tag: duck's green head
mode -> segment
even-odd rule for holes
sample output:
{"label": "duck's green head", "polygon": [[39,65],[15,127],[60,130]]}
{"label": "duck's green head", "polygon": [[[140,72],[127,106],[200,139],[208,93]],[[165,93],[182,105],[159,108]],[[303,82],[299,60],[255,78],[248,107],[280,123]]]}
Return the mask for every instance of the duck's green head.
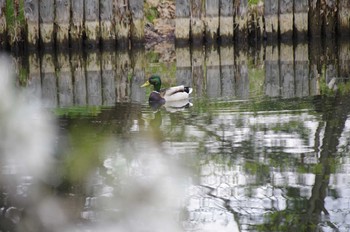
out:
{"label": "duck's green head", "polygon": [[160,91],[161,85],[161,81],[160,76],[156,75],[152,75],[141,87],[145,87],[151,85],[155,86],[154,87],[154,90],[158,92]]}

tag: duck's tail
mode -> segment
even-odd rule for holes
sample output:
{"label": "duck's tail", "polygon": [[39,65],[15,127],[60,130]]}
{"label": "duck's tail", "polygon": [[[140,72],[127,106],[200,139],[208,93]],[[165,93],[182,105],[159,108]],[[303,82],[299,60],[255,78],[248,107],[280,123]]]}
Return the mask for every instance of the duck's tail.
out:
{"label": "duck's tail", "polygon": [[188,87],[184,87],[184,91],[189,94],[191,94],[193,90],[193,88]]}

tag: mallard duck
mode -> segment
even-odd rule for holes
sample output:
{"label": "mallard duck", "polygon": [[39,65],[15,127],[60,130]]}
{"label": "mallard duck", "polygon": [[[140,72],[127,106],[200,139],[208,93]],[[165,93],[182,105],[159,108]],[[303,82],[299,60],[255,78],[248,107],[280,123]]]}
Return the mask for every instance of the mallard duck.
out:
{"label": "mallard duck", "polygon": [[145,87],[151,85],[155,86],[154,87],[154,91],[150,94],[149,98],[149,102],[157,102],[161,104],[164,104],[165,102],[176,101],[184,100],[189,98],[189,94],[191,94],[192,90],[192,88],[186,87],[182,85],[178,86],[170,87],[165,89],[161,89],[161,80],[159,76],[157,75],[153,75],[140,87]]}

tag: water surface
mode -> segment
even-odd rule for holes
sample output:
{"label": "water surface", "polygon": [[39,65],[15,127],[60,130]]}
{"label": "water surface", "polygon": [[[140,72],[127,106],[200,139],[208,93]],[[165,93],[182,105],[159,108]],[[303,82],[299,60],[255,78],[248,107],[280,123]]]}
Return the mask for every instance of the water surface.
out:
{"label": "water surface", "polygon": [[[232,47],[177,48],[164,55],[151,51],[89,51],[82,54],[32,54],[27,57],[17,57],[19,74],[18,85],[33,97],[42,99],[46,110],[54,115],[57,127],[53,158],[44,177],[23,174],[15,169],[11,172],[2,171],[1,180],[19,176],[14,183],[2,183],[1,198],[3,229],[21,228],[25,231],[34,228],[55,230],[163,231],[348,231],[350,227],[349,135],[350,123],[348,119],[350,104],[347,81],[349,76],[348,59],[349,45],[325,46],[321,50],[305,44],[283,45],[246,50]],[[139,87],[153,73],[161,73],[164,86],[184,84],[195,88],[189,104],[155,107],[148,106],[147,97],[151,90]],[[48,217],[52,211],[58,212],[54,221]],[[3,161],[0,166],[9,167],[8,161]]]}

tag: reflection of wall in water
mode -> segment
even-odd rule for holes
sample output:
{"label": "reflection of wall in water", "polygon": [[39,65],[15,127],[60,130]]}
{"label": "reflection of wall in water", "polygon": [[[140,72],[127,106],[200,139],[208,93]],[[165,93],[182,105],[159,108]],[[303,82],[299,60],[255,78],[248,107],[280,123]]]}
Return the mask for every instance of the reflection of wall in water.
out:
{"label": "reflection of wall in water", "polygon": [[144,80],[144,56],[143,52],[136,54],[131,61],[128,51],[121,52],[109,51],[100,52],[96,51],[88,51],[86,55],[79,53],[61,53],[57,54],[49,53],[45,53],[40,56],[36,53],[30,54],[28,58],[28,79],[26,88],[36,97],[43,98],[46,106],[53,107],[61,106],[63,107],[92,105],[90,106],[103,105],[113,105],[117,102],[133,101],[138,102],[145,102],[145,90],[138,88]]}
{"label": "reflection of wall in water", "polygon": [[314,66],[309,61],[309,52],[307,44],[297,44],[294,48],[292,44],[282,44],[278,46],[266,46],[265,71],[265,94],[274,97],[280,96],[284,98],[289,98],[311,96],[319,94],[319,86],[318,82],[319,72],[318,65]]}
{"label": "reflection of wall in water", "polygon": [[[225,46],[219,47],[213,46],[190,48],[176,48],[176,80],[171,83],[192,86],[195,91],[192,96],[197,97],[246,99],[253,95],[251,87],[255,85],[254,81],[264,80],[264,85],[260,88],[267,96],[289,98],[312,96],[320,94],[320,79],[324,77],[327,84],[336,79],[336,82],[345,81],[350,72],[347,63],[349,55],[349,44],[339,43],[340,50],[331,47],[336,45],[328,42],[324,47],[320,45],[299,43],[294,45],[290,44],[282,44],[275,46],[268,45],[254,54],[264,54],[260,56],[252,57],[246,50],[231,46]],[[45,53],[39,56],[36,52],[28,56],[28,76],[27,87],[35,96],[44,98],[48,106],[96,105],[112,105],[116,102],[138,102],[142,103],[147,101],[146,89],[141,89],[140,85],[145,81],[145,71],[148,66],[144,50],[122,51],[87,51],[85,55],[79,53],[63,54]],[[253,69],[264,69],[264,74],[252,77]],[[165,80],[172,75],[168,73],[162,73]],[[256,66],[261,62],[265,66]]]}

